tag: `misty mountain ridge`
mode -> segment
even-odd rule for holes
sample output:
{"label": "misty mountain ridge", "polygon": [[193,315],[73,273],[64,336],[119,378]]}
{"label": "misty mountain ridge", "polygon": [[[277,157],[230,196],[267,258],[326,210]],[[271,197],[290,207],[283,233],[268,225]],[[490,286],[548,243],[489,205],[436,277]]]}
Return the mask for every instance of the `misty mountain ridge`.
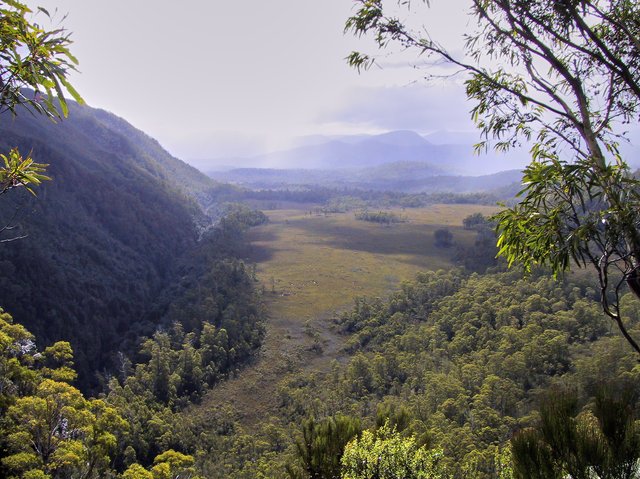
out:
{"label": "misty mountain ridge", "polygon": [[[238,168],[265,168],[322,170],[367,168],[394,163],[429,163],[433,169],[451,175],[461,175],[478,176],[513,169],[517,169],[525,165],[528,156],[523,150],[514,150],[507,155],[490,152],[480,155],[475,154],[473,145],[477,140],[477,133],[463,132],[434,132],[425,137],[413,131],[400,130],[374,135],[352,135],[332,136],[314,135],[297,139],[292,148],[244,158],[219,159],[215,162],[220,165],[234,165]],[[214,170],[213,166],[202,169]]]}
{"label": "misty mountain ridge", "polygon": [[488,175],[472,176],[452,175],[443,170],[428,163],[416,162],[395,162],[364,168],[318,169],[239,168],[226,171],[209,172],[209,175],[217,181],[228,182],[252,189],[285,189],[295,186],[318,186],[331,188],[391,191],[406,193],[432,193],[441,192],[460,193],[485,192],[506,187],[518,182],[521,177],[521,170],[510,170]]}

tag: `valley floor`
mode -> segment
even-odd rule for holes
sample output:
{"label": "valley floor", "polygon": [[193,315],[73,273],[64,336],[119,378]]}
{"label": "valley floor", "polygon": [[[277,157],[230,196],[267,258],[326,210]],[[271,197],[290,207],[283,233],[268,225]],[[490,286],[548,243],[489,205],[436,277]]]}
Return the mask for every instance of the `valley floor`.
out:
{"label": "valley floor", "polygon": [[491,214],[496,208],[473,205],[435,205],[427,208],[399,210],[393,212],[406,218],[407,222],[385,225],[356,220],[354,213],[317,214],[307,206],[296,209],[266,211],[271,222],[253,229],[250,234],[251,247],[247,260],[256,264],[256,276],[261,285],[268,311],[267,332],[260,354],[253,363],[211,391],[203,401],[201,413],[222,407],[234,411],[237,420],[249,431],[259,426],[261,420],[275,414],[278,407],[278,385],[289,372],[329,372],[334,361],[340,361],[346,357],[342,350],[344,339],[332,327],[335,316],[352,306],[357,296],[384,297],[399,287],[402,281],[411,280],[419,271],[451,268],[455,248],[435,248],[433,232],[439,228],[449,228],[457,245],[467,245],[473,242],[475,232],[462,229],[462,219],[473,213]]}

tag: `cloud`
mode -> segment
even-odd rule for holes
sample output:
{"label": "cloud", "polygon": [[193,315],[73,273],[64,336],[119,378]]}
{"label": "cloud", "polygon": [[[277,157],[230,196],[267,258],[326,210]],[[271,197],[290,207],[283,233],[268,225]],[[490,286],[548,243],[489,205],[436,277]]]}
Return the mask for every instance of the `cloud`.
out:
{"label": "cloud", "polygon": [[317,120],[319,124],[332,124],[349,128],[357,127],[375,130],[412,130],[424,133],[437,130],[464,131],[473,130],[474,126],[470,118],[471,104],[467,101],[463,87],[455,84],[437,85],[422,85],[417,83],[405,86],[354,88],[340,101],[340,105],[326,111],[319,115]]}

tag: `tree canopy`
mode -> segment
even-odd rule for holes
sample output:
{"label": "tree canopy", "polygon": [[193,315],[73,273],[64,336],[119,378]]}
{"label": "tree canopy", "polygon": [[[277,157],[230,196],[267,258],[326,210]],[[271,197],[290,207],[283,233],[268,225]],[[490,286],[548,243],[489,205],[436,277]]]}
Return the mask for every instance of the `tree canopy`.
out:
{"label": "tree canopy", "polygon": [[[13,0],[0,1],[0,114],[7,112],[16,113],[19,106],[54,119],[69,114],[64,92],[68,92],[75,100],[82,103],[83,99],[68,81],[67,76],[69,72],[76,69],[77,60],[68,49],[71,43],[69,33],[63,28],[47,30],[29,18],[35,18],[34,12],[21,2]],[[14,188],[23,187],[34,194],[32,187],[50,179],[44,174],[47,164],[35,163],[30,154],[24,156],[14,147],[8,155],[0,154],[0,196]],[[13,229],[10,224],[0,224],[0,234]],[[50,19],[50,13],[43,8],[39,8],[37,13]],[[0,237],[0,242],[11,241],[17,237],[4,238]]]}
{"label": "tree canopy", "polygon": [[[48,30],[27,18],[34,13],[22,2],[11,0],[0,2],[0,114],[10,111],[15,114],[19,106],[54,119],[68,114],[68,108],[64,93],[66,90],[77,102],[83,102],[82,98],[69,82],[67,76],[69,72],[76,69],[77,60],[68,49],[71,43],[69,33],[63,28]],[[8,156],[2,155],[3,164],[0,164],[0,195],[15,187],[23,186],[33,193],[29,185],[37,185],[48,178],[42,174],[46,165],[36,163],[28,156],[24,159],[15,148]],[[40,6],[38,13],[50,18],[49,12]]]}
{"label": "tree canopy", "polygon": [[[63,28],[47,30],[34,21],[30,21],[34,12],[21,2],[13,0],[0,1],[0,113],[10,111],[15,113],[17,107],[21,105],[33,111],[54,118],[67,115],[68,108],[64,92],[67,91],[77,102],[82,102],[82,98],[69,82],[67,76],[69,72],[76,69],[77,60],[69,50],[71,43],[70,34]],[[37,13],[50,19],[50,13],[40,6]]]}
{"label": "tree canopy", "polygon": [[[640,185],[621,155],[619,149],[629,123],[637,121],[640,105],[640,5],[629,0],[469,0],[469,14],[474,18],[475,30],[466,34],[464,52],[458,55],[432,37],[429,29],[411,24],[410,10],[430,5],[430,1],[384,3],[380,0],[355,0],[357,8],[345,28],[357,35],[372,35],[380,49],[396,43],[420,56],[445,62],[466,74],[466,94],[475,104],[471,113],[482,134],[479,150],[493,146],[502,151],[526,143],[531,143],[531,163],[524,171],[519,203],[498,213],[499,252],[512,264],[522,264],[528,272],[536,264],[549,266],[557,276],[568,269],[572,263],[595,268],[599,280],[604,311],[614,320],[629,343],[640,354],[640,347],[629,334],[621,318],[618,299],[626,283],[639,296],[638,268],[640,264]],[[369,67],[376,59],[368,54],[353,52],[347,59],[357,69]],[[438,73],[426,72],[427,78]]]}

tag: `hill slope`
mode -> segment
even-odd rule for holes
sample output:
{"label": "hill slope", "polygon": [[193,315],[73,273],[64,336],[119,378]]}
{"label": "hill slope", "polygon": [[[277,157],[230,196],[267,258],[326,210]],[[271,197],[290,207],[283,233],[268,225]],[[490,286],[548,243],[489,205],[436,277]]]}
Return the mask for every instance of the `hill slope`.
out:
{"label": "hill slope", "polygon": [[201,229],[208,221],[203,211],[217,188],[215,182],[168,154],[157,142],[119,118],[106,112],[72,104],[69,120],[56,123],[21,112],[15,119],[5,115],[0,122],[0,152],[16,146],[24,153],[31,151],[36,162],[49,163],[48,174],[54,179],[38,188],[38,198],[14,189],[0,201],[0,222],[17,226],[9,233],[27,238],[0,245],[0,305],[36,334],[41,343],[48,344],[56,340],[70,340],[75,350],[80,371],[86,381],[90,371],[97,371],[113,353],[123,347],[122,340],[128,333],[132,339],[144,321],[155,321],[148,313],[171,277],[177,261],[194,247]]}

